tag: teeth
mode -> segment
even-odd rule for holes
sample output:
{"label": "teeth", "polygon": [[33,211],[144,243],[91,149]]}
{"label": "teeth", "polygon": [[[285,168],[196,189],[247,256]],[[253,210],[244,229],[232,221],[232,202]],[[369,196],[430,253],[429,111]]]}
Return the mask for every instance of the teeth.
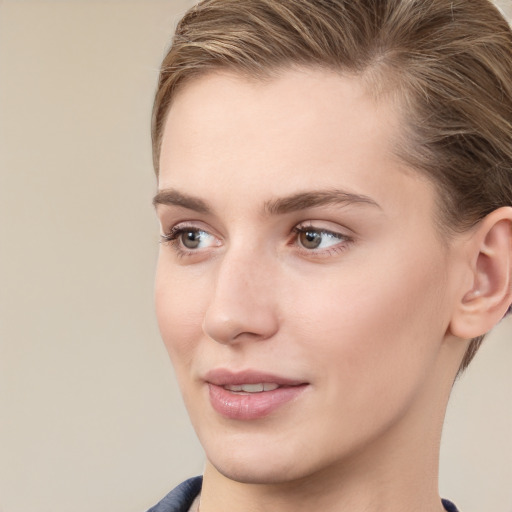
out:
{"label": "teeth", "polygon": [[237,392],[253,393],[257,393],[265,391],[270,391],[278,388],[279,385],[272,383],[258,383],[256,384],[229,385],[224,386],[224,388],[230,391]]}

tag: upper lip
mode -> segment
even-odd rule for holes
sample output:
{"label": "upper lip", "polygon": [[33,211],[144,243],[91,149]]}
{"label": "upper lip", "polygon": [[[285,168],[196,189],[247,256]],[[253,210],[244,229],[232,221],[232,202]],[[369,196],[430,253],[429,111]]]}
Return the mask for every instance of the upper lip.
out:
{"label": "upper lip", "polygon": [[228,369],[220,368],[208,371],[204,376],[204,380],[209,383],[217,386],[236,385],[250,384],[267,383],[274,383],[280,386],[295,386],[307,383],[306,382],[277,375],[266,372],[255,370],[232,371]]}

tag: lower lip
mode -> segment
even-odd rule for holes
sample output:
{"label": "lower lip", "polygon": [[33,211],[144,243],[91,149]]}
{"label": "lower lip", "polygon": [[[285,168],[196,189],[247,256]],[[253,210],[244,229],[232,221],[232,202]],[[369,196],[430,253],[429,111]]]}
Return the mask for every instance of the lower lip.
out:
{"label": "lower lip", "polygon": [[271,391],[265,391],[257,393],[249,393],[245,394],[232,392],[222,387],[209,383],[209,393],[210,401],[214,410],[226,418],[240,420],[253,420],[267,416],[280,407],[298,397],[305,389],[307,385],[288,386],[280,387]]}

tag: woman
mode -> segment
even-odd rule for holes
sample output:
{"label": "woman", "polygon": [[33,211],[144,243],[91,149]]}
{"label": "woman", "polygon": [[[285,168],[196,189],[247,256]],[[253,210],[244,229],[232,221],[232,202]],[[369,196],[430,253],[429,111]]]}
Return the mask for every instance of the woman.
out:
{"label": "woman", "polygon": [[159,189],[154,201],[163,232],[156,282],[157,316],[192,422],[208,458],[203,478],[186,481],[151,510],[155,512],[198,510],[202,512],[239,511],[454,511],[456,506],[438,496],[437,483],[439,445],[444,415],[454,378],[469,364],[484,336],[506,313],[511,304],[512,220],[512,31],[499,12],[486,0],[207,0],[190,11],[178,25],[173,44],[162,64],[153,117],[154,160]]}

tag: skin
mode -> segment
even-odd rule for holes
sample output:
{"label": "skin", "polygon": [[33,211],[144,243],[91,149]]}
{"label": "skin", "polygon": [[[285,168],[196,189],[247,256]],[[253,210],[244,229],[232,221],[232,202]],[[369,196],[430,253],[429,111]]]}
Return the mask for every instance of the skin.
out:
{"label": "skin", "polygon": [[[221,71],[191,81],[176,95],[166,123],[161,154],[157,212],[164,235],[174,229],[190,230],[200,243],[193,249],[183,233],[161,244],[156,280],[156,309],[162,337],[170,354],[190,417],[207,457],[200,512],[241,511],[439,511],[443,510],[437,490],[438,452],[443,418],[450,390],[468,342],[450,333],[451,321],[463,290],[468,284],[468,237],[444,238],[435,222],[435,190],[430,182],[402,164],[393,153],[393,142],[399,133],[400,116],[392,104],[372,99],[357,79],[319,70],[289,69],[269,81],[252,81]],[[225,418],[212,407],[205,375],[214,368],[263,371],[308,383],[301,394],[265,417],[247,421]],[[269,212],[269,205],[296,194],[337,190],[366,198],[362,201],[295,206]],[[320,237],[320,247],[312,249],[305,234],[293,230],[298,227]]]}

